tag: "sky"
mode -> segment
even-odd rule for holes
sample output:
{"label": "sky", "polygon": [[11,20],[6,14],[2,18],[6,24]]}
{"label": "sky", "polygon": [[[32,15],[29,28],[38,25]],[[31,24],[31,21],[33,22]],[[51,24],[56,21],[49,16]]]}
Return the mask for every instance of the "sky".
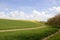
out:
{"label": "sky", "polygon": [[42,21],[46,21],[50,18],[53,17],[60,12],[60,0],[0,0],[0,18],[14,19],[23,20],[35,20]]}

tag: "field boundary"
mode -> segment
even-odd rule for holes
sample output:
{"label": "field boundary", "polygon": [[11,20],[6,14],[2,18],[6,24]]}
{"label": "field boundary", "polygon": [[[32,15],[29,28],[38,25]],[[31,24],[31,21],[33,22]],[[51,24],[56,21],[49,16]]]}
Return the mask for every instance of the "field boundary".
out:
{"label": "field boundary", "polygon": [[14,29],[6,30],[0,30],[0,32],[6,32],[13,31],[24,30],[31,30],[40,28],[44,28],[46,26],[41,26],[41,27],[29,28],[18,29]]}
{"label": "field boundary", "polygon": [[60,30],[57,31],[57,32],[46,37],[41,40],[47,40],[60,32]]}

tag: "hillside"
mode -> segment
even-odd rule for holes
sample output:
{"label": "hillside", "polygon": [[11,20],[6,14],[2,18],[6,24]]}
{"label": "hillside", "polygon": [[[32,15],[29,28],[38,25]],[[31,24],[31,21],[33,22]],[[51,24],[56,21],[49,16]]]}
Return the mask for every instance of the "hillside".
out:
{"label": "hillside", "polygon": [[16,29],[25,28],[29,28],[36,27],[40,26],[40,23],[34,21],[33,23],[33,21],[25,20],[12,20],[4,19],[0,19],[0,30],[3,29]]}
{"label": "hillside", "polygon": [[[43,39],[43,38],[48,36],[58,31],[59,28],[53,28],[48,26],[41,22],[34,21],[30,20],[12,20],[4,19],[0,19],[0,40],[39,40]],[[18,29],[20,30],[16,30],[16,31],[12,29]],[[27,29],[29,29],[30,27],[30,30],[25,30]],[[37,28],[40,27],[42,28]],[[24,30],[22,30],[23,28]],[[10,30],[11,30],[11,31],[10,32]],[[2,31],[3,31],[3,32],[2,33]]]}

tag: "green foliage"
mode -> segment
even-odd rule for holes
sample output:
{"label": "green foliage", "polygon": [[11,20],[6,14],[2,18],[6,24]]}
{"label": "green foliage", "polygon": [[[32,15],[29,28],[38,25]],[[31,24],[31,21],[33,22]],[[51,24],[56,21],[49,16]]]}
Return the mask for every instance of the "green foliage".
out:
{"label": "green foliage", "polygon": [[3,29],[15,29],[26,28],[39,27],[40,25],[40,23],[35,23],[30,21],[18,20],[10,20],[4,19],[0,19],[0,30]]}
{"label": "green foliage", "polygon": [[39,29],[41,28],[37,29],[29,30],[20,31],[8,32],[4,32],[0,33],[0,40],[40,40],[45,37],[48,37],[46,36],[53,34],[51,33],[55,33],[58,29],[59,28],[55,28],[45,27],[46,28],[43,28]]}

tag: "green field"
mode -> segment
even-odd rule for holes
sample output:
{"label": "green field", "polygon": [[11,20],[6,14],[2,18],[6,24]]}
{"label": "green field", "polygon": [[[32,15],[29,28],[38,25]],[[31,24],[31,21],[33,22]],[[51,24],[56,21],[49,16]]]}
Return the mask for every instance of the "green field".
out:
{"label": "green field", "polygon": [[49,40],[60,40],[60,31],[59,33],[48,39]]}
{"label": "green field", "polygon": [[28,21],[24,20],[26,21],[22,20],[10,20],[4,19],[0,19],[0,30],[7,29],[14,29],[27,28],[37,27],[41,26],[41,24],[37,22]]}
{"label": "green field", "polygon": [[55,28],[46,27],[37,29],[29,30],[24,30],[20,31],[8,32],[1,32],[0,35],[0,40],[39,40],[44,39],[42,38],[49,36],[47,35],[51,35],[51,34],[56,32],[58,29],[59,28]]}
{"label": "green field", "polygon": [[43,23],[42,23],[35,21],[23,20],[10,20],[4,19],[0,19],[0,31],[3,30],[8,30],[9,28],[9,30],[13,29],[17,29],[30,28],[40,27],[44,26],[46,27],[34,29],[28,30],[20,30],[14,31],[4,32],[0,32],[0,40],[40,40],[58,31],[59,29],[60,28],[55,28],[48,25],[46,25]]}

